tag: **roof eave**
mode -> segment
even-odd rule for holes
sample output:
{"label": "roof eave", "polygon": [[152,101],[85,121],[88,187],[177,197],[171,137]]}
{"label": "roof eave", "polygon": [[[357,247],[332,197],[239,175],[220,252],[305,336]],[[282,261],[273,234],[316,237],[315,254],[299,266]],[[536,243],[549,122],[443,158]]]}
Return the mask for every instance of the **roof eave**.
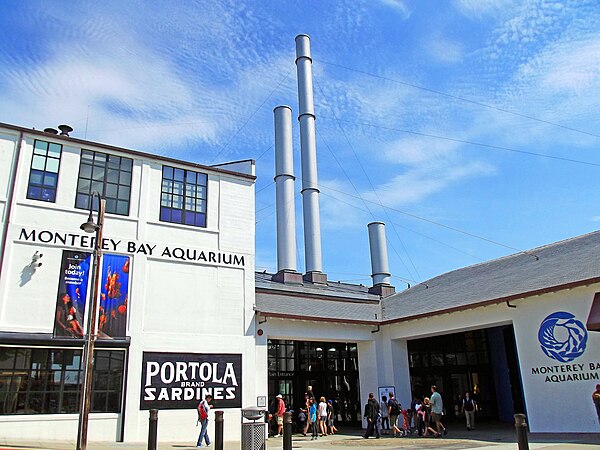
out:
{"label": "roof eave", "polygon": [[380,325],[385,325],[439,315],[462,311],[479,307],[488,306],[513,300],[564,290],[571,289],[600,282],[600,276],[592,278],[549,287],[536,290],[528,291],[512,295],[459,306],[436,311],[397,318],[393,319],[383,320]]}

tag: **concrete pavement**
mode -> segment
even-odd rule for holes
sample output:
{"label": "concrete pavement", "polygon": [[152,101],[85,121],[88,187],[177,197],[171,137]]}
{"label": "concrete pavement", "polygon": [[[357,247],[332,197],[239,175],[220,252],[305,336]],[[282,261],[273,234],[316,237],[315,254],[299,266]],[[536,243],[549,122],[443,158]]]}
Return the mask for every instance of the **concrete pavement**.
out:
{"label": "concrete pavement", "polygon": [[[379,439],[363,439],[360,430],[355,429],[345,430],[333,436],[321,437],[313,442],[309,436],[293,435],[293,449],[313,450],[344,450],[344,448],[365,448],[371,450],[409,449],[416,450],[436,449],[445,450],[475,449],[480,450],[517,450],[515,427],[495,423],[470,432],[462,429],[451,429],[449,434],[443,438],[428,438],[410,437],[394,438],[386,434]],[[530,450],[588,450],[600,448],[600,433],[598,434],[529,434]],[[75,449],[75,441],[26,441],[6,440],[0,436],[0,449],[60,450]],[[88,450],[147,450],[147,443],[142,443],[89,442]],[[159,442],[158,450],[190,450],[196,448],[193,443]],[[280,450],[283,445],[282,438],[270,438],[267,442],[267,450]],[[224,450],[240,450],[240,441],[225,441]],[[209,449],[214,450],[214,443]]]}

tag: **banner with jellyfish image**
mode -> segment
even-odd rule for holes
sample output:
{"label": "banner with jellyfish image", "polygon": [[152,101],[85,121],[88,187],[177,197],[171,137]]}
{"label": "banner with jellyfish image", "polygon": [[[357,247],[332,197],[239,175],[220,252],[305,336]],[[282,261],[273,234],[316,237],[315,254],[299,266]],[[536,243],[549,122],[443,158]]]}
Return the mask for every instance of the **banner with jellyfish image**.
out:
{"label": "banner with jellyfish image", "polygon": [[59,280],[58,294],[55,312],[54,337],[63,337],[82,338],[84,334],[84,329],[83,320],[85,316],[85,311],[91,258],[91,254],[85,252],[63,251],[62,256]]}
{"label": "banner with jellyfish image", "polygon": [[125,338],[127,328],[129,280],[130,257],[126,256],[110,254],[105,254],[103,257],[101,277],[100,282],[101,286],[100,303],[98,325],[98,336],[101,338]]}

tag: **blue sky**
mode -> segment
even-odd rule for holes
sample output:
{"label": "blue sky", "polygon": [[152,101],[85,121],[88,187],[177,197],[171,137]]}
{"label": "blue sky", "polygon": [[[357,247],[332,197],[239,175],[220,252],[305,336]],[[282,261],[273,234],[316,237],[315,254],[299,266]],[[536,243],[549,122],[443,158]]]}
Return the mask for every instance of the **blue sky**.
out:
{"label": "blue sky", "polygon": [[[44,2],[6,0],[0,3],[0,121],[38,129],[66,122],[75,128],[73,136],[207,164],[247,158],[257,159],[257,270],[275,271],[273,155],[273,107],[287,103],[297,112],[294,36],[307,32],[312,40],[324,269],[331,279],[370,284],[367,223],[374,220],[386,221],[390,267],[398,289],[447,271],[599,229],[600,219],[600,121],[600,8],[597,1],[422,0],[280,1],[104,1]],[[296,197],[299,271],[304,268],[300,194]],[[300,178],[298,127],[294,120],[296,175]]]}

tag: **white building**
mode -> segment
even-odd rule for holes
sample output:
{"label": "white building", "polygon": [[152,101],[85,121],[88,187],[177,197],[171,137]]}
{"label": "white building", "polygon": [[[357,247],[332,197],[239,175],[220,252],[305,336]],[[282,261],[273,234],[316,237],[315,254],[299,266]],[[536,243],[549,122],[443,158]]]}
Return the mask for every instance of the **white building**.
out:
{"label": "white building", "polygon": [[0,214],[2,218],[0,293],[0,435],[8,438],[73,439],[77,436],[80,365],[85,304],[91,290],[88,273],[93,242],[91,236],[78,228],[88,217],[90,193],[98,190],[106,200],[107,211],[104,225],[101,310],[89,440],[140,441],[147,439],[148,407],[160,407],[160,439],[194,441],[197,437],[195,405],[206,392],[214,394],[216,407],[224,407],[228,436],[239,437],[239,407],[256,403],[256,395],[266,388],[256,382],[257,361],[265,360],[256,350],[254,330],[254,162],[245,161],[215,166],[205,166],[0,123]]}
{"label": "white building", "polygon": [[[289,392],[296,403],[301,401],[306,384],[317,384],[316,392],[334,398],[353,402],[348,422],[356,421],[369,393],[384,387],[394,387],[397,399],[408,408],[414,395],[422,398],[435,383],[444,396],[447,421],[463,424],[461,418],[454,419],[454,396],[474,391],[480,407],[479,417],[511,422],[514,414],[526,412],[531,432],[597,432],[599,428],[591,394],[600,382],[600,334],[597,319],[590,317],[591,304],[600,302],[600,232],[595,232],[539,248],[450,272],[381,299],[368,292],[369,288],[332,282],[318,286],[296,286],[273,282],[268,274],[257,274],[256,293],[257,327],[261,329],[260,345],[269,343],[269,387],[271,393],[280,390]],[[343,367],[335,366],[341,359],[336,342],[358,350]],[[295,360],[291,365],[284,355],[294,353]],[[578,414],[564,414],[576,405]],[[281,370],[287,364],[293,371]],[[351,366],[356,357],[357,368]]]}
{"label": "white building", "polygon": [[290,107],[276,107],[277,274],[254,273],[254,162],[248,161],[206,166],[0,123],[0,435],[10,438],[74,440],[77,434],[82,349],[90,287],[90,254],[94,241],[78,228],[87,219],[91,194],[97,190],[106,200],[99,322],[89,440],[144,442],[148,433],[148,408],[159,408],[159,440],[196,442],[196,404],[207,393],[213,394],[215,408],[224,410],[225,440],[240,440],[240,407],[253,406],[280,392],[297,411],[303,404],[305,386],[334,401],[337,420],[359,427],[368,392],[385,393],[393,390],[405,408],[436,384],[445,398],[446,421],[455,420],[455,401],[466,391],[474,391],[480,407],[479,417],[511,422],[514,413],[526,412],[532,432],[597,432],[599,427],[590,395],[600,378],[600,333],[600,300],[600,231],[447,273],[397,293],[390,285],[383,223],[369,224],[373,287],[329,281],[322,270],[310,49],[306,35],[296,37],[301,131],[306,274],[296,272],[294,200],[294,181]]}

